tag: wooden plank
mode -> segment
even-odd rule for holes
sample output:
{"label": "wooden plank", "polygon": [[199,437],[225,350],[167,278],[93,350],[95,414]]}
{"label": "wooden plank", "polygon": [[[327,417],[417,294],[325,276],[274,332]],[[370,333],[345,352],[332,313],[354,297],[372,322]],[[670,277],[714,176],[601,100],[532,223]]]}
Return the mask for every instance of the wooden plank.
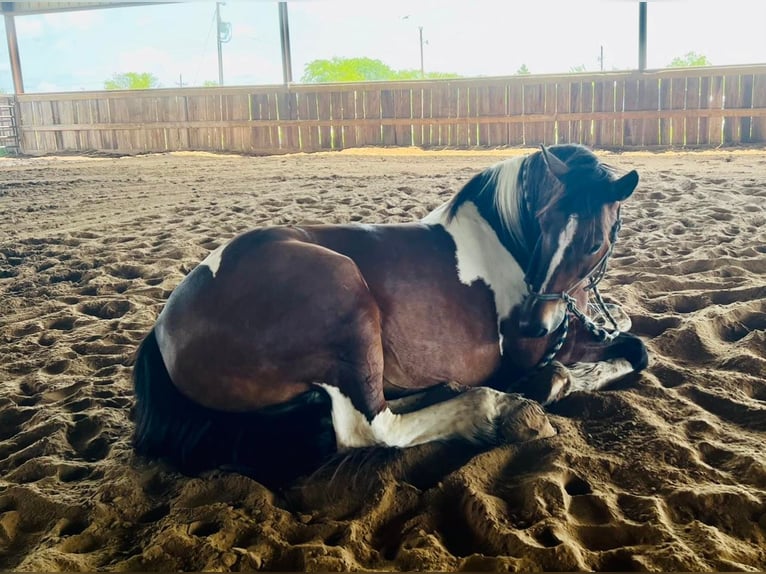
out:
{"label": "wooden plank", "polygon": [[[639,81],[644,88],[639,90],[639,105],[641,110],[648,111],[659,111],[659,78],[644,78]],[[647,146],[655,146],[660,145],[659,126],[659,119],[647,119],[643,121],[643,130],[642,145]]]}
{"label": "wooden plank", "polygon": [[701,103],[700,96],[701,82],[699,77],[686,77],[686,92],[685,109],[687,113],[684,120],[685,132],[684,144],[688,146],[698,146],[700,129],[699,127],[700,121],[700,117],[691,117],[689,114],[700,109]]}
{"label": "wooden plank", "polygon": [[373,120],[377,123],[371,124],[364,131],[364,140],[366,145],[380,145],[382,142],[382,134],[380,122],[381,116],[381,93],[380,88],[372,90],[368,90],[364,92],[364,116],[366,120]]}
{"label": "wooden plank", "polygon": [[[460,89],[456,84],[448,83],[447,98],[447,105],[446,110],[442,108],[448,118],[453,119],[460,117],[458,110],[458,100],[460,96]],[[457,134],[457,123],[449,123],[447,126],[447,141],[446,145],[454,147],[458,145]]]}
{"label": "wooden plank", "polygon": [[614,111],[615,115],[613,119],[613,127],[614,131],[613,140],[613,146],[619,148],[624,147],[624,129],[625,123],[622,118],[624,111],[625,87],[625,80],[617,80],[613,82],[614,94]]}
{"label": "wooden plank", "polygon": [[[476,107],[474,115],[477,117],[487,117],[491,115],[490,110],[490,104],[489,87],[485,86],[475,87],[475,99]],[[489,145],[489,124],[476,123],[475,126],[475,145],[485,147]]]}
{"label": "wooden plank", "polygon": [[424,87],[422,91],[422,96],[423,100],[422,105],[422,113],[424,122],[428,122],[428,125],[424,125],[422,131],[423,140],[421,145],[425,148],[429,148],[435,145],[438,140],[438,128],[433,125],[432,120],[434,111],[433,110],[433,89],[430,87]]}
{"label": "wooden plank", "polygon": [[[569,91],[570,97],[570,111],[580,113],[583,111],[582,93],[582,86],[580,81],[572,80],[570,83]],[[570,121],[570,141],[573,143],[583,143],[583,124],[582,120]]]}
{"label": "wooden plank", "polygon": [[[357,119],[356,102],[357,91],[346,91],[341,94],[342,116],[343,120],[353,119]],[[357,134],[358,128],[344,125],[341,130],[342,141],[344,148],[353,148],[357,147]]]}
{"label": "wooden plank", "polygon": [[[264,104],[262,107],[262,114],[265,114],[267,119],[272,120],[278,120],[278,99],[279,93],[264,93]],[[283,146],[282,135],[278,125],[273,125],[269,131],[270,148],[276,151],[282,149]]]}
{"label": "wooden plank", "polygon": [[[640,146],[642,143],[642,132],[641,134],[642,121],[633,119],[625,119],[623,123],[623,146]],[[625,112],[634,111],[639,109],[639,79],[625,80],[624,107]]]}
{"label": "wooden plank", "polygon": [[[158,122],[153,124],[157,129],[180,128],[192,125],[197,128],[210,129],[221,129],[246,126],[298,128],[304,126],[328,127],[342,125],[365,127],[385,125],[392,127],[414,125],[430,125],[441,126],[452,124],[465,126],[478,123],[483,124],[500,122],[519,125],[530,122],[543,122],[559,120],[572,121],[584,121],[604,119],[615,116],[610,112],[582,112],[562,114],[558,112],[554,115],[545,114],[515,115],[502,118],[491,117],[437,118],[428,118],[420,120],[391,118],[379,120],[350,119],[300,120],[291,120],[225,121],[217,120],[192,122]],[[715,118],[721,120],[726,114],[736,118],[751,117],[766,117],[766,108],[742,108],[727,110],[690,110],[636,111],[620,113],[620,117],[630,120],[647,120],[656,121],[662,118],[694,117]],[[41,132],[105,130],[140,131],[145,129],[145,123],[127,122],[86,125],[76,124],[60,124],[23,127],[24,130]]]}
{"label": "wooden plank", "polygon": [[[524,108],[522,82],[513,82],[508,85],[508,117],[513,117],[515,116],[523,121],[523,106]],[[523,124],[514,123],[509,125],[508,132],[508,145],[515,146],[519,146],[524,144],[524,128]]]}
{"label": "wooden plank", "polygon": [[[742,74],[740,78],[741,109],[751,109],[753,104],[753,86],[754,76],[751,74]],[[741,142],[746,143],[751,143],[751,133],[752,119],[749,115],[739,119],[740,134]]]}
{"label": "wooden plank", "polygon": [[[723,105],[724,109],[742,109],[742,100],[740,92],[740,75],[726,75],[724,78],[724,96]],[[736,144],[741,142],[740,125],[739,118],[727,115],[724,116],[723,137],[724,144]]]}
{"label": "wooden plank", "polygon": [[342,124],[342,109],[341,92],[335,91],[330,93],[330,117],[332,121],[330,127],[331,145],[331,149],[336,150],[343,149],[342,132],[341,126]]}
{"label": "wooden plank", "polygon": [[249,110],[252,123],[249,132],[251,149],[263,149],[270,146],[270,132],[268,127],[262,127],[257,125],[257,121],[262,119],[264,112],[264,107],[266,107],[266,96],[261,94],[253,93],[249,95]]}
{"label": "wooden plank", "polygon": [[189,149],[194,150],[198,150],[201,146],[201,142],[199,130],[194,125],[194,123],[202,120],[200,112],[200,106],[201,96],[187,96],[187,121],[189,122],[189,126],[187,130],[189,143]]}
{"label": "wooden plank", "polygon": [[[544,85],[544,113],[547,115],[551,115],[555,116],[557,107],[557,84],[549,82]],[[546,121],[543,125],[543,135],[545,145],[552,145],[556,143],[555,125],[555,121]]]}
{"label": "wooden plank", "polygon": [[564,118],[564,114],[568,114],[571,110],[571,83],[568,81],[557,84],[557,102],[556,106],[558,119],[556,121],[556,139],[559,144],[571,142],[571,126],[569,121]]}
{"label": "wooden plank", "polygon": [[[766,73],[755,74],[753,79],[752,102],[752,108],[766,109]],[[751,141],[755,143],[766,143],[766,116],[763,117],[753,118],[751,122]]]}
{"label": "wooden plank", "polygon": [[[400,119],[412,119],[412,99],[411,90],[405,89],[392,90],[393,99],[394,117]],[[400,146],[408,147],[412,145],[412,125],[401,125],[394,128],[395,145]]]}
{"label": "wooden plank", "polygon": [[[723,109],[723,75],[717,75],[710,78],[710,108],[713,110],[719,110]],[[717,146],[722,144],[723,131],[722,127],[723,119],[710,119],[708,122],[709,144]]]}
{"label": "wooden plank", "polygon": [[423,147],[425,126],[414,123],[422,119],[424,110],[423,109],[423,88],[414,88],[411,93],[412,103],[411,107],[412,111],[412,119],[416,121],[412,124],[412,146]]}
{"label": "wooden plank", "polygon": [[[672,80],[665,78],[666,79],[661,78],[659,81],[659,109],[664,110],[668,110],[672,109]],[[659,121],[659,131],[658,136],[661,145],[669,145],[671,141],[671,126],[672,120],[668,118],[661,118]]]}
{"label": "wooden plank", "polygon": [[[581,112],[589,115],[593,113],[594,109],[594,81],[581,81]],[[594,119],[591,117],[582,121],[582,136],[581,143],[588,146],[593,146],[594,130]]]}
{"label": "wooden plank", "polygon": [[594,111],[609,113],[613,117],[595,120],[594,125],[594,145],[606,148],[611,148],[615,147],[614,136],[615,88],[615,82],[611,80],[603,80],[596,83],[594,87]]}
{"label": "wooden plank", "polygon": [[[110,100],[106,99],[101,99],[96,102],[97,106],[95,119],[108,124],[111,123],[111,117]],[[112,150],[116,149],[116,138],[114,130],[107,131],[103,131],[100,136],[101,142],[100,149],[107,150]]]}
{"label": "wooden plank", "polygon": [[[205,98],[207,120],[220,121],[222,117],[221,100],[221,96],[217,95],[210,95]],[[207,149],[215,151],[223,151],[222,138],[222,129],[217,127],[206,128],[206,133]]]}
{"label": "wooden plank", "polygon": [[[222,121],[249,120],[249,110],[243,115],[240,103],[237,99],[237,95],[224,94],[221,97],[222,110],[221,115]],[[242,133],[238,127],[233,126],[221,129],[222,137],[222,148],[231,151],[244,151],[244,144],[242,140]]]}
{"label": "wooden plank", "polygon": [[[296,94],[291,91],[286,91],[276,95],[277,105],[277,116],[280,122],[293,120],[297,119],[297,101]],[[298,128],[285,125],[280,130],[280,145],[281,149],[290,150],[299,150],[299,133]],[[328,118],[332,120],[332,93],[322,95],[327,97],[329,102],[329,109],[327,110]],[[330,145],[332,145],[332,128],[330,128]]]}
{"label": "wooden plank", "polygon": [[[671,110],[685,110],[687,99],[687,84],[690,78],[673,78],[670,84],[670,101],[667,107]],[[669,130],[668,139],[663,141],[674,146],[683,146],[687,145],[687,119],[685,116],[661,121],[669,124]]]}
{"label": "wooden plank", "polygon": [[[447,83],[433,87],[431,94],[431,119],[434,120],[442,119],[447,115],[448,105],[447,101],[449,88]],[[444,146],[449,144],[449,127],[439,122],[433,122],[437,127],[432,130],[431,146]]]}
{"label": "wooden plank", "polygon": [[[507,85],[493,85],[488,88],[489,100],[489,116],[501,119],[505,118],[508,114]],[[497,122],[488,124],[488,145],[493,146],[504,146],[508,145],[508,125],[499,121]]]}
{"label": "wooden plank", "polygon": [[[21,150],[25,152],[36,152],[41,151],[38,139],[38,132],[33,129],[37,126],[36,102],[19,102],[19,112],[18,125],[20,129],[20,142]],[[28,131],[22,128],[30,128]]]}
{"label": "wooden plank", "polygon": [[[157,109],[157,116],[158,122],[181,121],[184,119],[183,109],[185,98],[177,96],[159,98]],[[188,142],[184,147],[183,140],[183,136],[186,135],[186,130],[171,128],[163,128],[163,151],[184,149],[188,149]]]}
{"label": "wooden plank", "polygon": [[[544,112],[544,87],[540,84],[534,84],[532,85],[522,85],[523,107],[523,111],[524,115],[540,114]],[[524,145],[529,146],[538,146],[544,142],[544,123],[528,121],[523,124],[524,136]]]}
{"label": "wooden plank", "polygon": [[[381,91],[381,115],[382,119],[395,118],[395,96],[393,90],[385,89]],[[396,135],[394,126],[384,124],[382,130],[382,141],[383,145],[388,146],[396,145]]]}
{"label": "wooden plank", "polygon": [[[472,95],[471,88],[466,86],[453,86],[453,93],[455,97],[454,117],[461,120],[471,117],[471,99]],[[473,126],[462,121],[455,124],[455,129],[451,138],[453,146],[465,148],[470,146],[472,141],[471,134],[471,128],[475,129],[475,123]]]}
{"label": "wooden plank", "polygon": [[[130,121],[130,115],[127,107],[126,98],[109,100],[110,121],[115,124]],[[114,132],[115,149],[126,152],[132,151],[130,135],[126,130],[115,129]]]}

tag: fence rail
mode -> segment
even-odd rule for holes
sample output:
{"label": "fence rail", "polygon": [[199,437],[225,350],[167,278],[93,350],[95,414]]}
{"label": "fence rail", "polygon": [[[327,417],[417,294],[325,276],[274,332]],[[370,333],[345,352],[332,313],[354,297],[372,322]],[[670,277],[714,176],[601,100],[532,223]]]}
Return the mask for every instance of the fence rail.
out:
{"label": "fence rail", "polygon": [[30,154],[97,150],[133,153],[154,151],[205,150],[256,153],[331,150],[363,146],[486,147],[548,144],[573,142],[605,148],[717,146],[723,144],[766,143],[766,65],[672,69],[654,71],[397,82],[314,85],[167,89],[134,91],[17,95],[21,149]]}

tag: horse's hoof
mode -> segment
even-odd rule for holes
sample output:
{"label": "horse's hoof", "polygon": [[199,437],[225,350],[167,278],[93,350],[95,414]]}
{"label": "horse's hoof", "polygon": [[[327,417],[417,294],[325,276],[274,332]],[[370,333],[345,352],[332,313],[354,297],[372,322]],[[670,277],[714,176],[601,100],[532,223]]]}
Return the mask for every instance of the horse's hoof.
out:
{"label": "horse's hoof", "polygon": [[496,420],[496,429],[499,442],[504,443],[515,443],[555,436],[557,432],[550,422],[543,408],[536,402],[513,395],[505,395],[504,404],[500,405],[499,414]]}

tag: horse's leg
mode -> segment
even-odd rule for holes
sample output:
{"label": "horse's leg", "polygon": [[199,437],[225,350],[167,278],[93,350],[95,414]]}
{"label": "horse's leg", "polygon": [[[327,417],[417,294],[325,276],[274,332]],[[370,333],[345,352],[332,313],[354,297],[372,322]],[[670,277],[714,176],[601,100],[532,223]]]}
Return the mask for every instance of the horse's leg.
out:
{"label": "horse's leg", "polygon": [[[551,392],[543,404],[554,402],[572,393],[580,391],[588,392],[599,390],[617,381],[630,374],[642,371],[648,364],[648,354],[644,344],[639,337],[629,333],[622,333],[613,341],[607,344],[595,343],[593,335],[583,329],[579,336],[588,340],[579,350],[577,361],[565,367],[566,377],[559,370],[557,379],[559,383],[551,386]],[[575,339],[574,346],[579,343]]]}
{"label": "horse's leg", "polygon": [[332,415],[339,449],[377,445],[403,448],[440,440],[459,439],[478,444],[485,443],[517,442],[552,436],[556,433],[539,404],[517,395],[504,393],[485,387],[473,388],[449,400],[437,403],[422,409],[400,414],[393,413],[388,404],[371,418],[357,409],[338,387],[321,384],[332,400]]}
{"label": "horse's leg", "polygon": [[461,439],[476,443],[487,443],[521,441],[551,436],[556,433],[538,403],[520,397],[487,388],[473,388],[448,400],[406,413],[394,413],[383,396],[383,350],[378,306],[362,278],[349,275],[343,283],[347,290],[354,284],[356,307],[344,323],[349,329],[338,368],[331,379],[316,383],[328,393],[332,403],[332,418],[339,449],[380,445],[395,447],[407,447],[438,440]]}
{"label": "horse's leg", "polygon": [[628,375],[642,370],[648,365],[648,357],[644,343],[637,336],[627,333],[620,334],[614,341],[607,343],[600,342],[587,330],[578,328],[570,335],[571,339],[560,360],[552,363],[524,381],[524,395],[545,405],[555,402],[575,392],[590,392],[599,390]]}

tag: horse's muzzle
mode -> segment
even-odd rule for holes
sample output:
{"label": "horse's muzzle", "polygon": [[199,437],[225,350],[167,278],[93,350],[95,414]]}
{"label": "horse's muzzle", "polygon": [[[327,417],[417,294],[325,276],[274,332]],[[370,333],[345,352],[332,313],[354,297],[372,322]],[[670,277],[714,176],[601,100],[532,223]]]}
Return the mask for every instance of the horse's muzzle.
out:
{"label": "horse's muzzle", "polygon": [[543,337],[555,331],[561,324],[564,319],[566,312],[566,302],[562,299],[556,299],[550,300],[540,299],[533,296],[529,296],[523,302],[520,310],[519,319],[519,329],[520,333],[523,337],[536,338]]}

